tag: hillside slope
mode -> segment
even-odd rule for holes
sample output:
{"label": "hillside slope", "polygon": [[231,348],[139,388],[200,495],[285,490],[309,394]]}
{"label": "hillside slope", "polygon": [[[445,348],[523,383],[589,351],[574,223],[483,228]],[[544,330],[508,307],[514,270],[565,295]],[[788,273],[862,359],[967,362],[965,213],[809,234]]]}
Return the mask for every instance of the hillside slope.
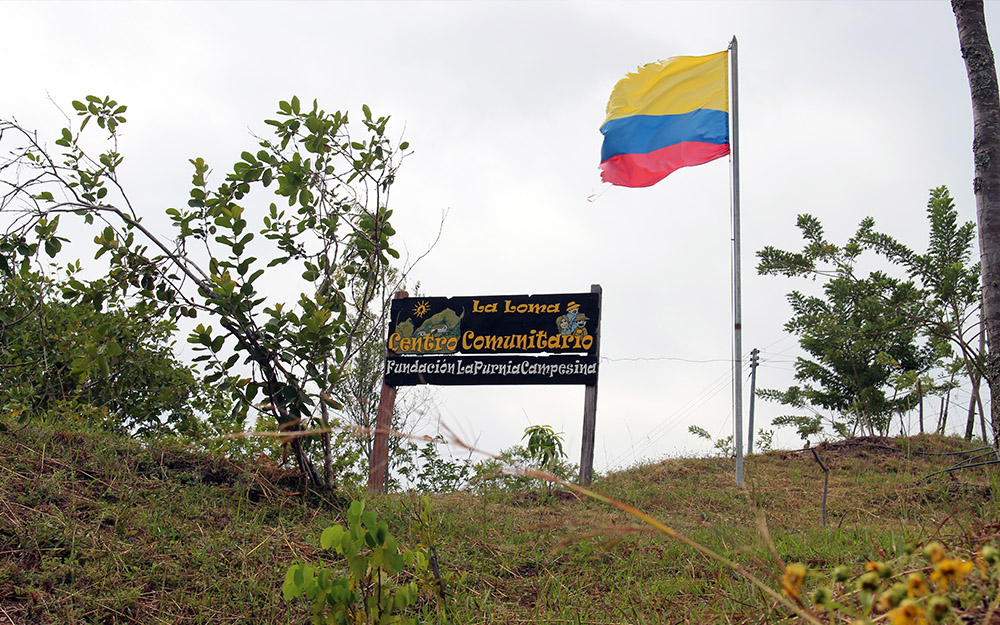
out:
{"label": "hillside slope", "polygon": [[[143,445],[102,433],[32,426],[0,432],[0,624],[97,623],[308,623],[305,603],[289,606],[281,599],[280,586],[289,564],[333,558],[317,549],[320,531],[341,518],[351,496],[339,494],[333,501],[302,498],[289,474],[267,466],[245,466],[171,445]],[[964,440],[931,436],[904,439],[856,439],[821,445],[815,450],[830,470],[826,528],[822,526],[823,472],[811,451],[772,452],[746,459],[747,489],[736,489],[729,458],[674,459],[609,475],[597,480],[596,489],[644,511],[776,585],[781,572],[761,527],[780,558],[820,569],[898,556],[933,539],[958,552],[997,542],[1000,532],[1000,495],[995,467],[981,467],[924,478],[975,454]],[[741,577],[677,542],[654,533],[621,511],[560,489],[547,497],[543,489],[515,492],[491,491],[483,484],[484,494],[457,493],[433,498],[435,544],[442,568],[462,581],[448,591],[455,602],[454,623],[642,623],[761,622],[772,604]],[[417,495],[400,493],[368,501],[403,544],[416,544]]]}

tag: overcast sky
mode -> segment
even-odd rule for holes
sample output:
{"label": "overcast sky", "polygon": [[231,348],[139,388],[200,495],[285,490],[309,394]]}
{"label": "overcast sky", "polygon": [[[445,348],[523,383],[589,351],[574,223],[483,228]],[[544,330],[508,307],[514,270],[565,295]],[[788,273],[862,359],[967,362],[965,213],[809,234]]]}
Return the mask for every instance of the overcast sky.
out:
{"label": "overcast sky", "polygon": [[[130,107],[121,149],[127,157],[126,186],[150,218],[185,202],[191,171],[187,158],[203,156],[221,176],[253,141],[282,98],[318,99],[323,108],[392,115],[394,129],[413,146],[391,195],[399,247],[415,257],[430,247],[444,218],[441,240],[412,273],[425,295],[448,296],[582,292],[600,283],[604,296],[596,453],[596,470],[707,450],[688,430],[694,423],[719,438],[732,433],[729,159],[680,170],[648,190],[602,186],[598,166],[606,104],[614,83],[641,64],[679,55],[702,55],[724,50],[734,34],[739,40],[744,349],[761,348],[758,388],[788,386],[797,342],[782,331],[789,314],[784,294],[807,283],[755,274],[755,252],[766,245],[799,248],[796,214],[808,211],[821,219],[833,241],[844,242],[864,216],[918,250],[926,247],[925,205],[929,188],[948,185],[965,220],[974,220],[971,105],[949,2],[439,2],[180,3],[4,2],[0,112],[53,138],[64,123],[56,108],[88,94],[109,95]],[[518,442],[526,425],[547,423],[564,433],[571,460],[579,461],[583,387],[512,387],[441,388],[434,414],[485,449],[498,450]],[[756,424],[765,427],[783,408],[757,401]],[[1000,4],[987,4],[988,25],[1000,24]],[[952,430],[965,427],[961,408],[955,406]],[[783,447],[801,444],[788,431],[778,437]]]}

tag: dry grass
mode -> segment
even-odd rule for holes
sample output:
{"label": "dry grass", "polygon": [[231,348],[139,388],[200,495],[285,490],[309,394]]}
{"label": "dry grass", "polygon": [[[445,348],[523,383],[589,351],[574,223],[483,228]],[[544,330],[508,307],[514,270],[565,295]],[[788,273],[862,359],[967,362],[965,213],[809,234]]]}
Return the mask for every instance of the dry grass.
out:
{"label": "dry grass", "polygon": [[[247,467],[168,445],[140,445],[95,432],[73,432],[33,426],[0,434],[0,623],[301,623],[309,620],[302,607],[284,605],[279,592],[284,573],[292,562],[326,557],[316,549],[319,533],[345,509],[348,498],[324,502],[295,495],[294,477],[268,466]],[[955,463],[957,456],[933,455],[971,449],[963,440],[924,436],[907,439],[860,439],[823,445],[816,449],[830,470],[827,527],[820,526],[823,472],[809,451],[771,452],[746,459],[747,489],[736,489],[729,458],[674,459],[605,476],[597,481],[595,489],[645,512],[778,588],[783,562],[800,561],[820,570],[896,557],[933,539],[959,550],[997,543],[1000,533],[996,468],[986,467],[922,479]],[[454,623],[765,623],[787,618],[791,613],[732,569],[656,532],[625,512],[566,490],[548,500],[534,492],[441,495],[433,500],[438,550],[442,566],[459,574]],[[403,543],[415,541],[416,495],[399,494],[368,501]],[[770,540],[762,535],[760,518],[765,520]]]}

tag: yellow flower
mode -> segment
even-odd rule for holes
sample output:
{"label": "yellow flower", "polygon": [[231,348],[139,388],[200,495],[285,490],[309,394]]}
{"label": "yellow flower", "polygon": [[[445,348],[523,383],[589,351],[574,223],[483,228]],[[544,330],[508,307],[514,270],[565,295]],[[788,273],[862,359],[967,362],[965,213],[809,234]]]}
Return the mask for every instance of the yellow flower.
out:
{"label": "yellow flower", "polygon": [[914,601],[907,599],[900,606],[892,610],[888,615],[890,622],[894,625],[928,625],[928,621],[925,616],[923,609],[918,606]]}
{"label": "yellow flower", "polygon": [[929,587],[923,575],[919,573],[912,573],[907,577],[906,586],[907,595],[911,598],[919,597],[929,593]]}
{"label": "yellow flower", "polygon": [[943,545],[938,542],[932,542],[927,545],[924,550],[925,554],[933,564],[936,564],[945,558],[946,554]]}
{"label": "yellow flower", "polygon": [[804,581],[806,573],[806,567],[800,563],[792,563],[787,565],[781,583],[782,589],[782,593],[787,596],[797,599],[801,599],[801,591]]}
{"label": "yellow flower", "polygon": [[953,583],[957,586],[962,586],[966,577],[974,566],[973,562],[956,558],[954,559],[944,559],[938,562],[930,576],[931,581],[936,583],[941,591],[946,590],[949,583]]}

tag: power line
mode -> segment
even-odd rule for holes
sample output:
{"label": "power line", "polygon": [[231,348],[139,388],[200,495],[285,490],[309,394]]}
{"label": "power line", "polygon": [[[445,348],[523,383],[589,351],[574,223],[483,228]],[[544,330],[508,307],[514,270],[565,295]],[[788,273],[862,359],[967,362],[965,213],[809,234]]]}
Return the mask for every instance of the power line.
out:
{"label": "power line", "polygon": [[633,460],[642,452],[646,451],[649,447],[672,429],[682,417],[702,404],[705,400],[709,399],[725,388],[731,372],[727,371],[710,383],[665,419],[655,426],[643,437],[643,441],[638,446],[634,445],[614,459],[611,465],[620,465],[627,455],[631,454]]}
{"label": "power line", "polygon": [[[619,455],[610,465],[615,466],[619,465],[630,452],[633,460],[650,449],[654,444],[658,442],[672,430],[681,419],[695,412],[721,392],[729,385],[731,372],[727,371],[711,382],[666,419],[649,431],[638,446],[633,445],[631,449]],[[745,363],[749,361],[749,352],[742,358]],[[730,359],[719,361],[731,363]]]}
{"label": "power line", "polygon": [[[794,335],[785,333],[781,338],[762,348],[760,348],[762,353],[763,352],[778,344],[793,337]],[[785,349],[782,353],[796,346],[798,344],[793,344],[793,345]]]}
{"label": "power line", "polygon": [[692,363],[705,363],[728,362],[732,362],[732,359],[692,359],[677,357],[632,357],[618,358],[602,357],[601,360],[608,362],[641,362],[664,361],[678,361]]}

